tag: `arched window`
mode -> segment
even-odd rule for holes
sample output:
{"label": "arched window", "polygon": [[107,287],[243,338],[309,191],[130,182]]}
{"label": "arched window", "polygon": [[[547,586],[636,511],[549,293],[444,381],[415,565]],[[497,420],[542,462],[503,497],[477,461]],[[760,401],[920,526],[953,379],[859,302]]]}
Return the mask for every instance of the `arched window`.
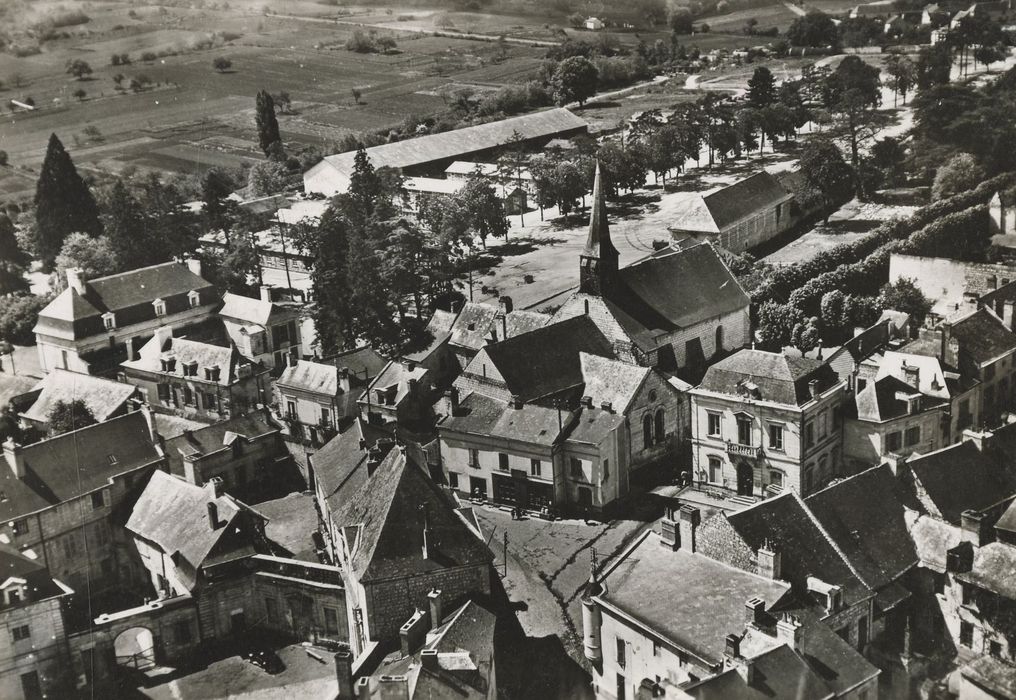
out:
{"label": "arched window", "polygon": [[651,414],[647,413],[643,419],[643,449],[647,449],[651,447],[653,443],[653,422]]}
{"label": "arched window", "polygon": [[722,325],[718,325],[715,331],[715,344],[714,353],[719,354],[723,352],[724,333],[724,329]]}
{"label": "arched window", "polygon": [[655,419],[655,439],[658,444],[665,440],[665,415],[663,407],[656,410]]}

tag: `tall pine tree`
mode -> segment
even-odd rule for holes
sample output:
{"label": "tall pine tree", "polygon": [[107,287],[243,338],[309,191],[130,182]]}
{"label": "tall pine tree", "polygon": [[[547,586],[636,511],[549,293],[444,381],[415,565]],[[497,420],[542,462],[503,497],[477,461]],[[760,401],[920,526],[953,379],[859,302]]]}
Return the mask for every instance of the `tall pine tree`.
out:
{"label": "tall pine tree", "polygon": [[260,149],[261,148],[267,157],[272,150],[272,144],[277,143],[281,144],[281,137],[275,111],[274,100],[266,90],[260,90],[256,97],[256,111],[255,116]]}
{"label": "tall pine tree", "polygon": [[5,214],[0,213],[0,296],[28,290],[29,286],[24,276],[25,271],[24,264],[26,260],[18,245],[14,226],[9,217]]}
{"label": "tall pine tree", "polygon": [[97,237],[102,231],[97,205],[88,187],[78,173],[69,155],[56,135],[51,134],[45,158],[42,165],[35,195],[36,225],[36,251],[42,261],[44,270],[50,271],[67,235],[73,232],[83,232]]}

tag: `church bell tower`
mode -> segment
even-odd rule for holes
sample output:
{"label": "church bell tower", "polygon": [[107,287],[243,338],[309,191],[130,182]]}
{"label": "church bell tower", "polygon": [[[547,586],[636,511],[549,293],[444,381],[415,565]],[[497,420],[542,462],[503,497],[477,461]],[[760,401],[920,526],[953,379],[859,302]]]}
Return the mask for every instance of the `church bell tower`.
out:
{"label": "church bell tower", "polygon": [[580,292],[593,295],[602,296],[608,291],[617,274],[619,263],[619,255],[611,240],[607,219],[603,188],[601,167],[598,161],[596,165],[593,192],[593,197],[587,242],[580,256]]}

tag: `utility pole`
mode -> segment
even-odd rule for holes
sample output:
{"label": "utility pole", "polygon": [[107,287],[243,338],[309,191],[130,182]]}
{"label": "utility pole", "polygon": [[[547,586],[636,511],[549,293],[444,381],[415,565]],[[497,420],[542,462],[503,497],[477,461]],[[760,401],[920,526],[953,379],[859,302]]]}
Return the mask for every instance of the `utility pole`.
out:
{"label": "utility pole", "polygon": [[509,538],[507,530],[503,534],[503,551],[504,571],[503,578],[507,578],[508,550],[508,542]]}

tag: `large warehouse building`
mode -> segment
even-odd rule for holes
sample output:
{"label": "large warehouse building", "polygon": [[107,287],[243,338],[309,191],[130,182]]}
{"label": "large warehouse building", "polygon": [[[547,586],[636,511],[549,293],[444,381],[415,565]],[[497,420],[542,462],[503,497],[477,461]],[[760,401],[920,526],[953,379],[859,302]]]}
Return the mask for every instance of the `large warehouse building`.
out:
{"label": "large warehouse building", "polygon": [[[366,150],[371,162],[375,168],[386,166],[400,169],[407,175],[440,175],[454,161],[485,156],[505,145],[516,131],[528,146],[541,147],[549,140],[587,133],[588,123],[565,108],[557,108],[447,132],[439,133],[373,147]],[[304,174],[305,192],[330,196],[347,191],[353,169],[355,150],[326,157]]]}

